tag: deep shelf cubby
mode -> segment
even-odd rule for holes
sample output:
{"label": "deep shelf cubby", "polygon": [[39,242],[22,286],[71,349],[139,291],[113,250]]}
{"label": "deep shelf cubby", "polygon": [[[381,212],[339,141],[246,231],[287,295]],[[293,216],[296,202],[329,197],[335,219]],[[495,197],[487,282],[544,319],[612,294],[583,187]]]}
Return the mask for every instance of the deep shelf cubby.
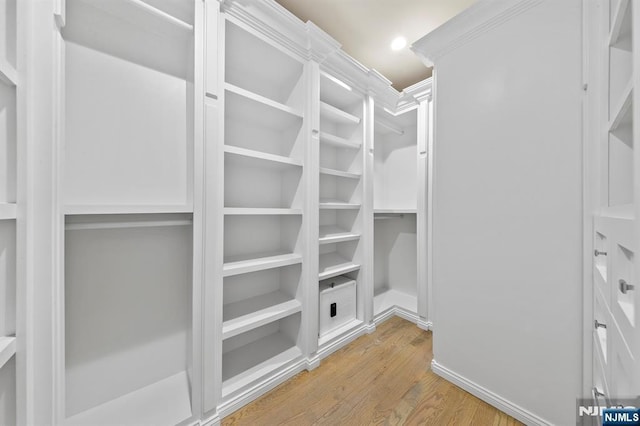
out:
{"label": "deep shelf cubby", "polygon": [[[65,46],[65,162],[63,186],[65,205],[149,204],[188,205],[192,202],[191,175],[193,164],[193,109],[189,102],[193,97],[193,70],[188,64],[193,61],[193,5],[178,5],[166,0],[159,0],[148,3],[136,0],[106,2],[95,0],[75,0],[66,4],[66,24],[62,30]],[[188,22],[173,16],[168,12],[176,12]]]}
{"label": "deep shelf cubby", "polygon": [[[66,221],[65,244],[64,318],[65,324],[65,368],[66,424],[93,424],[97,422],[136,422],[140,424],[177,424],[191,417],[191,392],[188,375],[191,365],[190,354],[192,314],[192,228],[190,215],[106,215],[102,216],[69,216]],[[162,410],[148,412],[126,408],[141,405],[163,406]]]}
{"label": "deep shelf cubby", "polygon": [[244,388],[300,358],[303,354],[300,348],[301,332],[301,313],[296,313],[279,320],[264,325],[223,341],[222,356],[222,399],[230,398]]}

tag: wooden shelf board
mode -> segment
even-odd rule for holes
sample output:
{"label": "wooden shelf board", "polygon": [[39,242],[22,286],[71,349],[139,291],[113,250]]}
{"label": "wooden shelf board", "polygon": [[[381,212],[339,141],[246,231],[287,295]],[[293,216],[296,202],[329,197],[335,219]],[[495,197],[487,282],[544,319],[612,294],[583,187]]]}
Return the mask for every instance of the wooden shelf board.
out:
{"label": "wooden shelf board", "polygon": [[355,263],[351,260],[347,259],[336,253],[333,252],[320,255],[319,258],[319,280],[327,279],[342,274],[360,269],[360,265]]}
{"label": "wooden shelf board", "polygon": [[186,370],[145,387],[75,415],[66,419],[62,424],[66,426],[76,425],[81,426],[90,425],[94,426],[121,425],[171,425],[180,424],[191,417],[190,383]]}
{"label": "wooden shelf board", "polygon": [[362,144],[357,142],[353,142],[349,140],[326,132],[320,131],[319,134],[319,138],[322,143],[333,146],[344,148],[355,149],[359,149]]}
{"label": "wooden shelf board", "polygon": [[270,253],[268,254],[257,254],[248,259],[244,255],[242,260],[237,260],[232,258],[223,264],[223,276],[225,277],[280,267],[302,263],[302,255],[295,253]]}
{"label": "wooden shelf board", "polygon": [[224,207],[224,215],[302,215],[303,212],[302,209],[280,208],[248,208]]}
{"label": "wooden shelf board", "polygon": [[343,124],[359,124],[361,120],[357,117],[342,110],[324,102],[320,102],[320,112],[322,116],[332,121]]}
{"label": "wooden shelf board", "polygon": [[17,215],[17,205],[14,203],[0,203],[0,220],[16,219]]}
{"label": "wooden shelf board", "polygon": [[326,244],[342,242],[356,240],[360,238],[360,234],[345,230],[336,226],[332,225],[328,225],[324,226],[320,226],[319,231],[319,244]]}
{"label": "wooden shelf board", "polygon": [[4,59],[0,58],[0,82],[11,87],[14,87],[18,85],[18,74],[15,68]]}
{"label": "wooden shelf board", "polygon": [[358,319],[354,319],[348,323],[321,335],[318,340],[318,346],[320,347],[358,327],[362,325],[364,322]]}
{"label": "wooden shelf board", "polygon": [[609,35],[609,46],[612,46],[616,44],[622,32],[623,24],[625,20],[625,16],[629,10],[629,0],[619,0],[612,20],[611,29]]}
{"label": "wooden shelf board", "polygon": [[301,302],[280,291],[270,293],[237,302],[224,305],[223,310],[223,315],[222,338],[226,339],[286,317],[293,314],[301,311],[302,307]]}
{"label": "wooden shelf board", "polygon": [[81,1],[105,12],[122,20],[134,23],[138,26],[157,34],[161,34],[172,38],[175,37],[182,39],[186,39],[192,36],[193,32],[193,25],[182,20],[141,0],[112,1],[96,0],[81,0]]}
{"label": "wooden shelf board", "polygon": [[616,107],[609,123],[609,132],[616,130],[625,120],[627,113],[631,114],[631,108],[633,101],[633,82],[631,79],[623,91],[620,101]]}
{"label": "wooden shelf board", "polygon": [[227,93],[226,106],[229,110],[230,115],[240,115],[244,121],[254,121],[268,127],[285,128],[301,121],[304,116],[301,111],[241,88],[229,83],[225,83],[225,89]]}
{"label": "wooden shelf board", "polygon": [[347,203],[343,201],[331,199],[320,199],[319,208],[322,209],[359,209],[361,206],[361,204],[355,203]]}
{"label": "wooden shelf board", "polygon": [[374,296],[374,315],[378,315],[396,306],[405,310],[415,313],[417,313],[417,296],[404,293],[387,287],[384,287],[378,290]]}
{"label": "wooden shelf board", "polygon": [[280,333],[275,333],[223,354],[222,367],[223,382],[221,395],[225,398],[257,380],[263,379],[269,374],[277,371],[287,364],[294,361],[302,356],[301,350],[289,339]]}
{"label": "wooden shelf board", "polygon": [[265,163],[270,163],[280,167],[285,166],[303,167],[302,161],[297,159],[262,152],[238,147],[229,145],[224,145],[224,152],[233,156],[261,161]]}
{"label": "wooden shelf board", "polygon": [[16,351],[16,346],[15,337],[9,336],[0,337],[0,369],[6,364],[9,359],[15,355]]}
{"label": "wooden shelf board", "polygon": [[361,178],[361,174],[342,171],[328,168],[325,168],[321,167],[320,170],[320,174],[352,179],[359,179]]}
{"label": "wooden shelf board", "polygon": [[113,214],[157,214],[180,213],[193,213],[193,204],[169,205],[120,205],[114,204],[112,205],[68,205],[64,206],[64,211],[66,215],[90,215]]}

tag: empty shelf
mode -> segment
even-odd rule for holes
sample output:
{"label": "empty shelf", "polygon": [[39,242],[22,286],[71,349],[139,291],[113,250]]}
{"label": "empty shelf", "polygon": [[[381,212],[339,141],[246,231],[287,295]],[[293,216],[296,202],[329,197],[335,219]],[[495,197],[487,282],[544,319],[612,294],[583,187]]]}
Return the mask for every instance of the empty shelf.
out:
{"label": "empty shelf", "polygon": [[223,380],[222,393],[224,398],[255,381],[264,377],[302,356],[301,350],[289,339],[281,333],[275,333],[223,354],[222,369]]}
{"label": "empty shelf", "polygon": [[621,99],[615,110],[613,112],[609,125],[609,131],[613,131],[627,122],[630,122],[631,118],[631,108],[633,100],[633,81],[631,80],[627,85],[624,90],[622,94]]}
{"label": "empty shelf", "polygon": [[11,357],[15,355],[16,351],[15,337],[0,337],[0,368],[2,368]]}
{"label": "empty shelf", "polygon": [[328,225],[326,226],[320,226],[319,231],[319,244],[327,244],[355,240],[360,238],[360,234],[345,230],[336,226],[332,225]]}
{"label": "empty shelf", "polygon": [[283,318],[300,311],[302,306],[300,302],[284,293],[277,291],[269,294],[254,297],[241,301],[225,305],[223,308],[223,328],[222,326],[223,339],[229,338],[269,323]]}
{"label": "empty shelf", "polygon": [[114,204],[112,205],[66,205],[64,209],[65,215],[89,215],[112,214],[140,214],[173,213],[193,213],[193,204],[161,205],[122,205]]}
{"label": "empty shelf", "polygon": [[82,0],[83,2],[108,13],[113,16],[125,21],[131,22],[156,34],[163,34],[170,37],[176,37],[185,39],[192,35],[194,26],[142,0],[113,0],[109,1],[97,0]]}
{"label": "empty shelf", "polygon": [[361,143],[357,142],[353,142],[347,139],[325,132],[320,131],[319,135],[320,141],[325,144],[339,147],[355,149],[359,149],[361,147]]}
{"label": "empty shelf", "polygon": [[611,206],[602,208],[598,213],[598,216],[615,219],[630,220],[634,220],[635,217],[634,206],[633,204],[625,204],[623,205]]}
{"label": "empty shelf", "polygon": [[278,166],[303,166],[302,161],[297,159],[276,155],[229,145],[225,145],[224,148],[225,153],[241,158],[246,158],[246,159],[262,161],[266,164],[271,164],[277,167]]}
{"label": "empty shelf", "polygon": [[360,179],[361,175],[362,174],[342,171],[328,168],[324,168],[320,167],[320,173],[326,175],[334,176],[353,179]]}
{"label": "empty shelf", "polygon": [[411,209],[413,208],[405,209],[375,209],[374,207],[374,214],[415,214],[417,213],[417,209]]}
{"label": "empty shelf", "polygon": [[224,207],[224,215],[302,215],[302,209],[280,208],[244,208]]}
{"label": "empty shelf", "polygon": [[292,253],[281,253],[277,254],[257,254],[246,260],[247,256],[243,256],[245,259],[239,260],[233,260],[225,262],[223,266],[223,275],[224,277],[275,268],[285,266],[301,263],[303,258],[300,254]]}
{"label": "empty shelf", "polygon": [[360,265],[355,263],[351,260],[347,259],[336,253],[332,251],[332,253],[323,254],[319,256],[319,280],[327,279],[339,275],[360,269]]}
{"label": "empty shelf", "polygon": [[322,209],[359,209],[362,205],[358,203],[348,203],[340,200],[328,199],[320,199],[319,208]]}
{"label": "empty shelf", "polygon": [[325,117],[330,120],[342,124],[359,124],[361,119],[340,109],[328,104],[324,102],[320,102],[320,110],[321,116]]}
{"label": "empty shelf", "polygon": [[17,86],[17,82],[18,78],[17,72],[14,67],[9,64],[6,60],[0,58],[0,82],[11,87]]}
{"label": "empty shelf", "polygon": [[303,116],[301,112],[295,109],[244,89],[240,88],[229,83],[225,83],[226,95],[226,110],[229,115],[239,117],[244,122],[255,122],[270,128],[285,129],[301,121]]}
{"label": "empty shelf", "polygon": [[78,414],[66,419],[63,423],[65,426],[74,425],[82,426],[87,425],[97,426],[118,425],[171,425],[180,424],[192,416],[191,407],[189,378],[184,370],[177,374]]}
{"label": "empty shelf", "polygon": [[602,281],[606,283],[607,281],[607,269],[605,265],[595,265],[595,267]]}
{"label": "empty shelf", "polygon": [[12,219],[16,219],[17,211],[17,207],[15,203],[0,203],[0,220]]}
{"label": "empty shelf", "polygon": [[398,307],[413,313],[417,313],[417,297],[414,295],[410,295],[393,289],[383,288],[374,296],[374,316],[382,313],[393,307]]}

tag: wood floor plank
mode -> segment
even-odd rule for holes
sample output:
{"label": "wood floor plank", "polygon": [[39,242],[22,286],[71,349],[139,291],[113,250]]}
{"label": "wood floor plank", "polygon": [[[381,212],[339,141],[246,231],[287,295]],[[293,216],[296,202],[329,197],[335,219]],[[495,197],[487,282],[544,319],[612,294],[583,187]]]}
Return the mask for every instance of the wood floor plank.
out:
{"label": "wood floor plank", "polygon": [[419,329],[413,324],[396,316],[379,325],[373,334],[363,336],[322,361],[320,366],[314,370],[301,373],[250,404],[223,419],[222,426],[241,425],[261,426],[284,425],[448,425],[501,426],[522,425],[514,419],[436,375],[430,369],[432,354],[432,334]]}

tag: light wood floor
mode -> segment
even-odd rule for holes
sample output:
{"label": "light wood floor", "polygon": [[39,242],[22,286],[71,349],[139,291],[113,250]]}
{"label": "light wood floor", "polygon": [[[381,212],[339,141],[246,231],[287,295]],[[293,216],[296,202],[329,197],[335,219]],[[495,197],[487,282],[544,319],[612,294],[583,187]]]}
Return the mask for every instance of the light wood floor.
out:
{"label": "light wood floor", "polygon": [[302,372],[252,403],[223,419],[222,425],[353,425],[383,424],[388,425],[487,425],[496,426],[521,425],[519,422],[434,374],[429,367],[432,357],[432,334],[419,329],[413,324],[396,316],[378,326],[375,333],[361,337],[322,361],[319,367],[310,372]]}

